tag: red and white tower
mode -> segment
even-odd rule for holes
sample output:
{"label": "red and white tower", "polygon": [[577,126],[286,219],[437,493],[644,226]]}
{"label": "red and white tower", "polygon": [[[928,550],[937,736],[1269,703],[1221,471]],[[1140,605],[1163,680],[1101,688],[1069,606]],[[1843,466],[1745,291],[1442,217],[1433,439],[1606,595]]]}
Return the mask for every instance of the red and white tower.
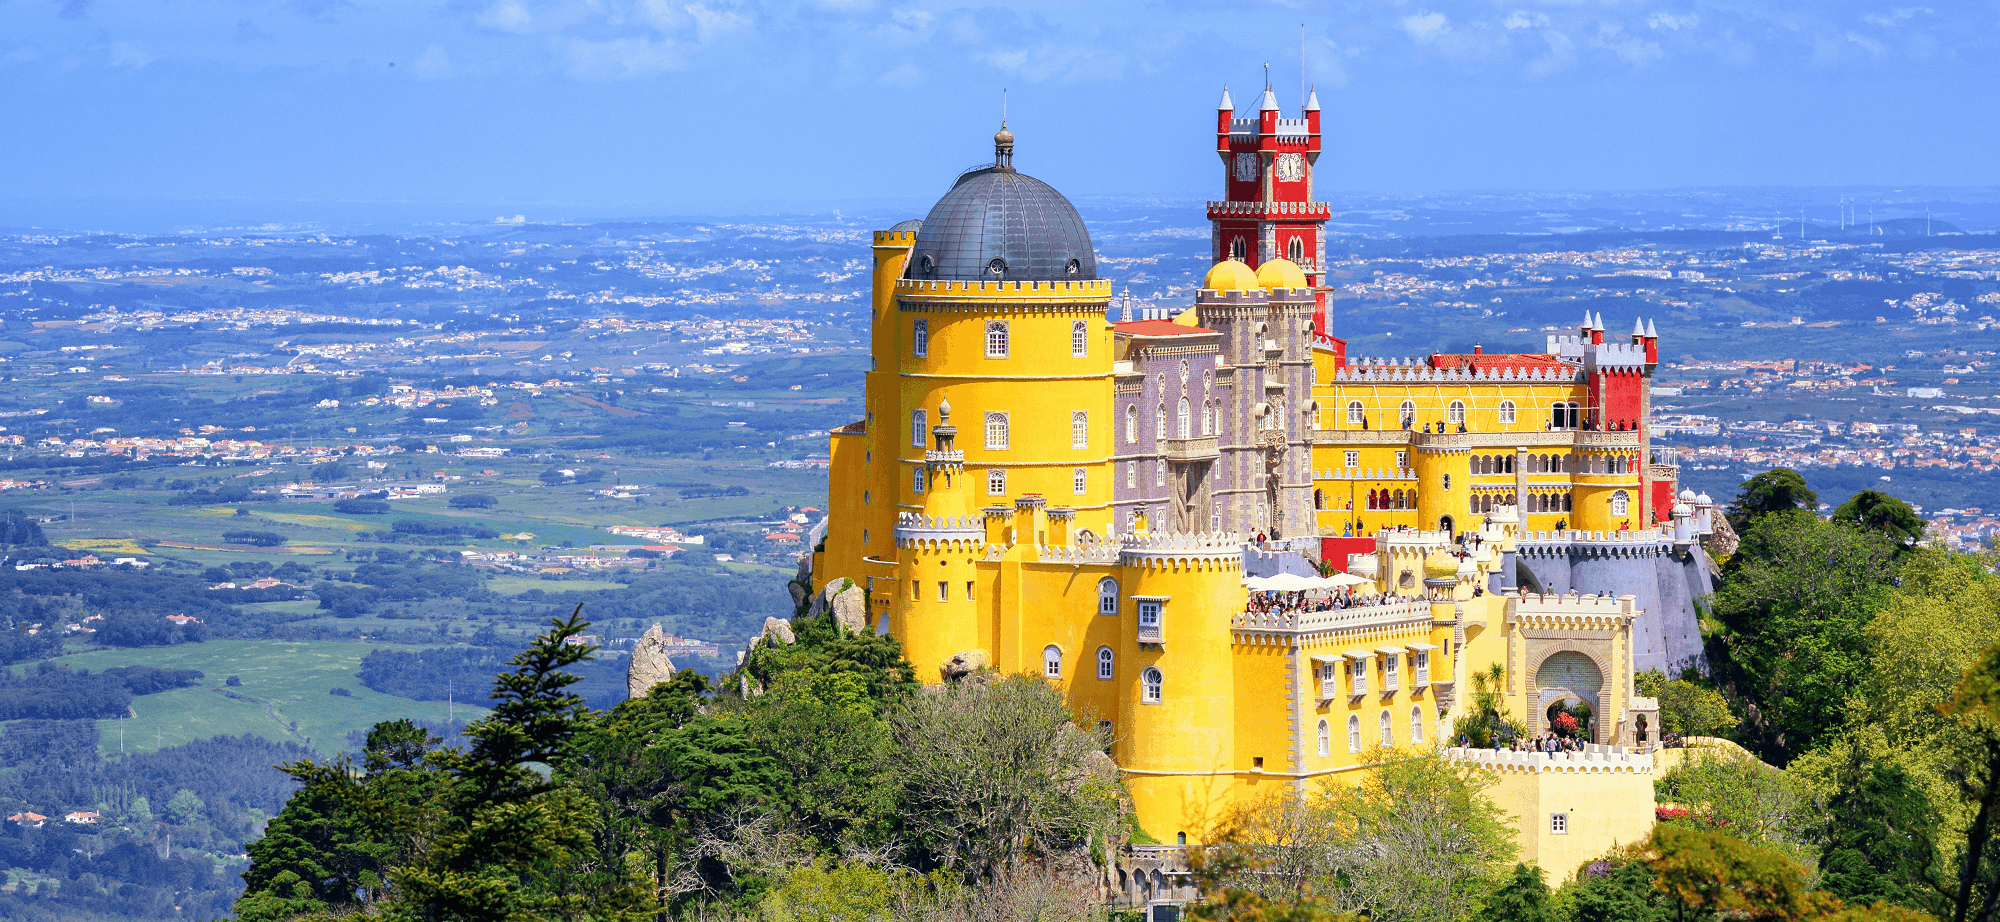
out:
{"label": "red and white tower", "polygon": [[1314,317],[1315,345],[1335,350],[1343,364],[1345,343],[1327,334],[1324,279],[1325,253],[1324,229],[1330,206],[1314,199],[1314,167],[1321,151],[1321,114],[1315,90],[1308,97],[1300,119],[1282,119],[1273,88],[1265,86],[1256,118],[1238,119],[1226,86],[1218,109],[1216,149],[1224,167],[1224,200],[1208,202],[1207,213],[1212,225],[1212,260],[1240,259],[1253,269],[1268,260],[1283,258],[1298,263],[1316,292]]}

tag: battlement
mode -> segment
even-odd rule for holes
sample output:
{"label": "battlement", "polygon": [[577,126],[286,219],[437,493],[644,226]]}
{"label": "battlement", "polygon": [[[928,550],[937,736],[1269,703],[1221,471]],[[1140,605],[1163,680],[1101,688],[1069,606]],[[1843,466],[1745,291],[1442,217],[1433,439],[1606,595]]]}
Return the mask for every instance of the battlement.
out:
{"label": "battlement", "polygon": [[1516,535],[1518,553],[1530,556],[1556,556],[1580,553],[1595,556],[1648,556],[1665,552],[1672,542],[1672,537],[1665,527],[1619,532],[1563,530],[1559,531],[1539,531],[1525,530]]}
{"label": "battlement", "polygon": [[1445,758],[1491,771],[1533,773],[1594,773],[1605,772],[1651,774],[1654,769],[1654,757],[1649,753],[1625,747],[1586,744],[1586,751],[1549,753],[1450,747],[1444,750]]}
{"label": "battlement", "polygon": [[1231,628],[1237,631],[1288,634],[1302,634],[1416,624],[1427,626],[1433,621],[1432,602],[1421,599],[1406,599],[1378,604],[1316,611],[1240,612],[1232,617]]}
{"label": "battlement", "polygon": [[982,516],[933,516],[912,512],[899,513],[895,534],[898,547],[920,547],[971,542],[983,543],[987,534]]}
{"label": "battlement", "polygon": [[1241,566],[1244,550],[1243,535],[1229,532],[1204,532],[1200,533],[1161,533],[1119,536],[1121,562],[1130,565],[1145,565],[1169,559],[1198,559]]}
{"label": "battlement", "polygon": [[872,232],[872,242],[874,246],[883,247],[913,247],[917,236],[916,231],[895,231],[884,230]]}
{"label": "battlement", "polygon": [[1361,358],[1335,369],[1333,377],[1335,382],[1367,383],[1523,382],[1572,383],[1579,380],[1580,372],[1572,368],[1530,367],[1506,366],[1438,369],[1407,358],[1401,360]]}
{"label": "battlement", "polygon": [[1315,471],[1314,478],[1320,480],[1394,481],[1413,481],[1417,479],[1415,471],[1411,469],[1392,470],[1388,469],[1357,469],[1335,468]]}
{"label": "battlement", "polygon": [[1615,597],[1528,594],[1507,596],[1506,618],[1509,622],[1526,627],[1616,629],[1640,615],[1635,596],[1628,594]]}
{"label": "battlement", "polygon": [[1051,281],[978,281],[899,279],[895,281],[895,292],[900,297],[921,300],[934,297],[943,300],[961,300],[967,298],[1001,298],[1022,294],[1033,294],[1051,300],[1102,302],[1108,303],[1113,294],[1112,282],[1103,279]]}

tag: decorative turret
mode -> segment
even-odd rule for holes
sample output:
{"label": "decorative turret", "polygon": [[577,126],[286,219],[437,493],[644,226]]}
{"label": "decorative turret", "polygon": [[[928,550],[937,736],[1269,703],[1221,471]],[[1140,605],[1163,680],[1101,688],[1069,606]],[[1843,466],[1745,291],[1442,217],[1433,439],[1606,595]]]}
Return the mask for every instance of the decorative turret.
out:
{"label": "decorative turret", "polygon": [[1003,121],[1002,126],[994,136],[996,154],[995,159],[995,169],[1012,171],[1013,167],[1013,158],[1015,137]]}

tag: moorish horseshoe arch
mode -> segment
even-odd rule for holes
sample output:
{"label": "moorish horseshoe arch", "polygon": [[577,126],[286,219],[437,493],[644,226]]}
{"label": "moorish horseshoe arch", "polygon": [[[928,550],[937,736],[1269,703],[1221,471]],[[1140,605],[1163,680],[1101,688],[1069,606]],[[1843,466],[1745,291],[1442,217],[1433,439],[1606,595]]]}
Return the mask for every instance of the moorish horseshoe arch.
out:
{"label": "moorish horseshoe arch", "polygon": [[[1574,699],[1589,704],[1593,713],[1589,742],[1603,742],[1608,718],[1604,705],[1609,689],[1606,678],[1611,674],[1607,656],[1576,641],[1562,640],[1536,651],[1528,674],[1533,676],[1534,687],[1530,699],[1528,719],[1530,734],[1538,736],[1547,731],[1547,708],[1556,701]],[[1552,661],[1566,654],[1574,659],[1564,659],[1560,673],[1544,675]],[[1577,665],[1588,665],[1596,674],[1594,682],[1588,681],[1590,677],[1577,669]]]}

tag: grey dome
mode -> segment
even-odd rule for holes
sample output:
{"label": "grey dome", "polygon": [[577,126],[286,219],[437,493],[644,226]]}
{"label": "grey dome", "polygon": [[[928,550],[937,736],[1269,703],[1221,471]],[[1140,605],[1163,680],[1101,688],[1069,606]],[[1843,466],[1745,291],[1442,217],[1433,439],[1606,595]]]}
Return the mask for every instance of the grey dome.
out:
{"label": "grey dome", "polygon": [[1003,166],[965,173],[928,213],[916,238],[907,273],[911,279],[967,281],[1068,281],[1096,279],[1094,250],[1086,227],[1070,201],[1046,183]]}
{"label": "grey dome", "polygon": [[912,219],[899,222],[888,229],[891,232],[911,232],[920,230],[923,225],[922,220]]}

